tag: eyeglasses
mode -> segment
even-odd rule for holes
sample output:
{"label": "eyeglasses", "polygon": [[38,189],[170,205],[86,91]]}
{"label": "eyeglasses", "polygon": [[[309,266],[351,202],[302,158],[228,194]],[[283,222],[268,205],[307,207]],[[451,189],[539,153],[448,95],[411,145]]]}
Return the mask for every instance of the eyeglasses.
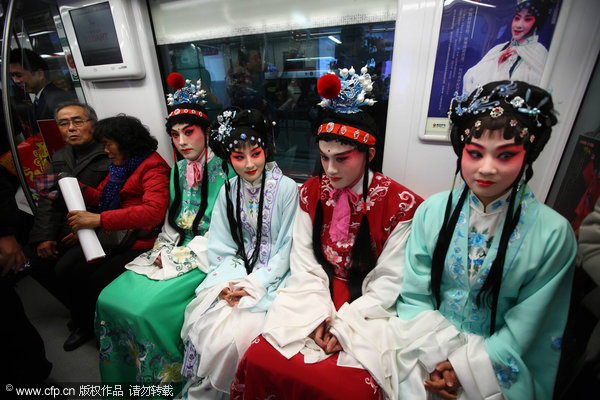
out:
{"label": "eyeglasses", "polygon": [[57,123],[58,127],[65,128],[65,127],[69,127],[71,123],[76,127],[81,127],[86,122],[91,121],[91,119],[85,119],[87,120],[81,119],[75,119],[71,120],[59,120]]}

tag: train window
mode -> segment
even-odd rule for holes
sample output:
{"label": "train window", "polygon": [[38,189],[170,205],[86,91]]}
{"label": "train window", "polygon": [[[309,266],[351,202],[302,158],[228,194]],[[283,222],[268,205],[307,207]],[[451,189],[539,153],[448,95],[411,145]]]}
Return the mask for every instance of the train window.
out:
{"label": "train window", "polygon": [[378,102],[368,111],[374,114],[379,126],[379,143],[383,143],[389,90],[394,30],[394,22],[388,22],[270,33],[159,45],[164,82],[170,72],[177,71],[187,79],[194,81],[201,78],[203,87],[209,92],[207,108],[212,119],[223,108],[231,105],[260,109],[277,122],[275,159],[286,174],[301,183],[310,177],[318,159],[318,152],[310,130],[319,113],[317,103],[321,100],[316,90],[317,78],[331,70],[353,66],[357,71],[366,64],[375,83],[373,92]]}
{"label": "train window", "polygon": [[374,168],[380,168],[384,141],[395,26],[398,4],[397,0],[373,0],[366,2],[324,2],[320,0],[305,0],[298,2],[275,0],[150,0],[149,5],[157,44],[163,83],[170,72],[179,72],[187,79],[195,81],[200,77],[204,87],[209,93],[208,111],[213,119],[224,107],[234,105],[261,109],[277,123],[275,159],[286,174],[301,183],[311,176],[318,159],[317,146],[311,133],[313,124],[318,120],[320,98],[316,90],[316,83],[319,77],[333,69],[354,67],[358,71],[367,64],[374,83],[374,92],[377,102],[373,107],[367,107],[378,123],[379,137]]}

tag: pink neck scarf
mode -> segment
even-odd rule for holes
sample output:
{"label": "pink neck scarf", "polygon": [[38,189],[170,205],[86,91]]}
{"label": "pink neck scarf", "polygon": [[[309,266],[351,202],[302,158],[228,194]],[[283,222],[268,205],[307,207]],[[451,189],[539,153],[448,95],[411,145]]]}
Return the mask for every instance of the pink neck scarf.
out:
{"label": "pink neck scarf", "polygon": [[193,161],[188,161],[186,171],[186,181],[189,187],[192,187],[202,182],[203,170],[202,164],[200,160],[202,160],[202,155]]}
{"label": "pink neck scarf", "polygon": [[351,186],[341,189],[335,189],[330,193],[330,198],[336,201],[333,212],[331,223],[329,230],[329,234],[332,241],[338,241],[347,239],[348,235],[351,216],[351,211],[350,204],[356,204],[360,198],[351,188]]}

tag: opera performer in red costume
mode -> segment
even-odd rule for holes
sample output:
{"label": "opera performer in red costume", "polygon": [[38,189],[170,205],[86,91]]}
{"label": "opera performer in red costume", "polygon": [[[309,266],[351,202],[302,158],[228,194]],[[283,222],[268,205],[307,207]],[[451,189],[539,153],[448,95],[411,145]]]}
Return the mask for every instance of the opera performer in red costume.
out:
{"label": "opera performer in red costume", "polygon": [[374,100],[365,97],[373,87],[365,66],[358,75],[353,68],[340,70],[341,80],[333,72],[320,78],[317,87],[324,100],[319,104],[326,109],[326,115],[316,133],[323,172],[305,183],[300,190],[300,204],[295,221],[291,254],[291,274],[284,289],[280,289],[267,315],[263,334],[254,340],[240,363],[231,390],[231,399],[275,398],[280,399],[311,399],[352,398],[377,399],[392,393],[393,380],[381,362],[380,351],[388,319],[394,315],[394,304],[400,292],[405,262],[405,247],[414,213],[422,198],[384,175],[371,171],[369,167],[375,155],[376,126],[372,118],[358,107],[373,104]]}

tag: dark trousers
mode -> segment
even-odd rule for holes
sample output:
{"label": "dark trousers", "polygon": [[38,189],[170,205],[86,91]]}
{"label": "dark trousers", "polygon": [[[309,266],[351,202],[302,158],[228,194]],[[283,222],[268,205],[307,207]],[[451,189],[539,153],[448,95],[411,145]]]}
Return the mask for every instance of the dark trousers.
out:
{"label": "dark trousers", "polygon": [[0,368],[0,382],[3,382],[2,393],[4,393],[4,383],[17,383],[21,382],[38,383],[42,382],[50,373],[52,365],[46,358],[44,344],[39,334],[26,315],[21,301],[10,279],[6,278],[0,278],[0,320],[2,324],[0,331],[0,345],[3,361]]}
{"label": "dark trousers", "polygon": [[148,249],[131,249],[107,251],[106,257],[98,262],[87,263],[81,247],[77,245],[66,252],[57,262],[55,268],[57,277],[62,280],[66,293],[66,300],[71,313],[71,317],[75,327],[92,332],[97,298],[102,290],[125,270],[124,266]]}
{"label": "dark trousers", "polygon": [[73,247],[66,247],[59,242],[57,247],[58,253],[58,259],[47,259],[39,257],[36,249],[37,245],[29,244],[23,248],[23,250],[30,263],[30,268],[28,273],[49,292],[57,299],[67,307],[69,306],[67,302],[66,291],[63,280],[57,277],[55,269],[56,264],[67,251]]}

